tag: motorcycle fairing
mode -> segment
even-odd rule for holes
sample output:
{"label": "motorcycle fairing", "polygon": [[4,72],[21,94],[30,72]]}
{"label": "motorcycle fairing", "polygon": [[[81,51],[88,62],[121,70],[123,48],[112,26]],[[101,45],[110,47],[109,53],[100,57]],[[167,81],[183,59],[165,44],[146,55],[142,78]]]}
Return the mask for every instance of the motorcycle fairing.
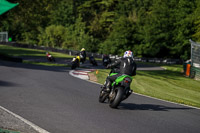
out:
{"label": "motorcycle fairing", "polygon": [[[115,80],[115,82],[112,83],[112,86],[114,86],[115,83],[117,86],[119,83],[122,82],[125,78],[130,78],[132,82],[133,77],[129,76],[129,75],[122,75],[120,76]],[[111,73],[112,74],[112,73]],[[114,75],[115,75],[115,74]],[[112,75],[111,75],[112,76]]]}

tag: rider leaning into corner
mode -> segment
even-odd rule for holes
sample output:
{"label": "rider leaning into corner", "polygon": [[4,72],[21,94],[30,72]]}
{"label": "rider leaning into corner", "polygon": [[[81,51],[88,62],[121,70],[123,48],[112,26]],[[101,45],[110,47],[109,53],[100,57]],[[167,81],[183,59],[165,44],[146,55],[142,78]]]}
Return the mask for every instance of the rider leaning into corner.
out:
{"label": "rider leaning into corner", "polygon": [[84,63],[86,59],[86,53],[85,48],[82,48],[80,52],[81,60],[82,63]]}
{"label": "rider leaning into corner", "polygon": [[122,75],[124,75],[135,76],[136,74],[137,65],[136,64],[133,58],[133,54],[130,50],[125,52],[123,58],[120,59],[108,65],[107,68],[112,68],[110,69],[119,68],[114,70],[116,74],[117,72],[118,74],[112,76],[108,76],[103,86],[103,88],[106,92],[110,92],[111,88],[111,84],[116,80],[116,78]]}

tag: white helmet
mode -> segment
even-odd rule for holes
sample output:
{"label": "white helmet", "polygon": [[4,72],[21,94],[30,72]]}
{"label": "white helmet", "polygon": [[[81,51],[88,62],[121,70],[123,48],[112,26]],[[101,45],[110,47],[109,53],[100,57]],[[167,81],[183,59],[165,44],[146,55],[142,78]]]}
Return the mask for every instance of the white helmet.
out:
{"label": "white helmet", "polygon": [[128,50],[130,51],[127,51],[125,52],[123,57],[125,58],[128,57],[133,57],[133,55],[132,51]]}

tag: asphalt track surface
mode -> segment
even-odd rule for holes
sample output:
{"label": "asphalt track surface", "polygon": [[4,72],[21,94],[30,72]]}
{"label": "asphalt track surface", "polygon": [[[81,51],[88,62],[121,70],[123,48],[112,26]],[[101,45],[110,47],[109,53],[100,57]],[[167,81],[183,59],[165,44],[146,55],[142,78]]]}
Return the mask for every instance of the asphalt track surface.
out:
{"label": "asphalt track surface", "polygon": [[38,66],[25,64],[6,62],[0,61],[0,106],[1,106],[13,112],[37,125],[46,130],[52,133],[198,133],[200,130],[200,110],[184,106],[166,102],[146,97],[133,94],[126,100],[121,103],[118,109],[112,109],[105,103],[103,104],[98,102],[98,98],[100,89],[100,85],[92,83],[70,76],[68,68],[60,67],[54,67]]}

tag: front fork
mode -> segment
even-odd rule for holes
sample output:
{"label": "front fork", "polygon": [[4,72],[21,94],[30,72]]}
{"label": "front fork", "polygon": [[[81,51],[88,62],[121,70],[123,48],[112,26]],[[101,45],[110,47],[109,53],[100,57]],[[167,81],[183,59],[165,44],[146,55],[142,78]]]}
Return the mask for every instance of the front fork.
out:
{"label": "front fork", "polygon": [[110,91],[109,98],[110,100],[114,100],[115,96],[116,96],[115,87],[116,86],[112,86],[111,89],[111,93]]}

